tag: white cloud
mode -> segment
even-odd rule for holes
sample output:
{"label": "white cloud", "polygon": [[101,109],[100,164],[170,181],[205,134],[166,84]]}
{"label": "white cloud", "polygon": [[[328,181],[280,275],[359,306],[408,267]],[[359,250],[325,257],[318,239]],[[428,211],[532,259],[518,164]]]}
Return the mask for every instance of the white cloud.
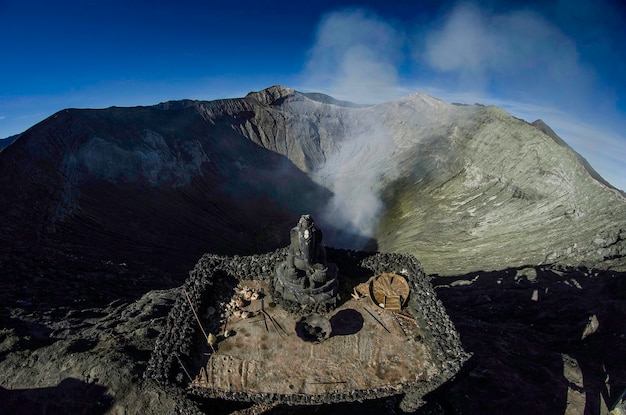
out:
{"label": "white cloud", "polygon": [[[414,33],[402,32],[402,28],[363,10],[345,10],[329,14],[320,23],[305,74],[304,89],[322,91],[339,98],[361,103],[376,103],[418,91],[424,91],[447,102],[479,103],[503,107],[513,115],[531,122],[541,118],[590,163],[604,178],[617,187],[626,189],[626,140],[618,127],[623,124],[624,116],[615,110],[615,97],[610,86],[602,84],[595,74],[595,67],[580,58],[576,43],[551,20],[555,12],[562,16],[574,16],[579,23],[589,14],[578,6],[587,4],[589,10],[595,10],[596,4],[581,0],[575,4],[565,3],[543,9],[544,16],[527,8],[496,13],[472,3],[458,3],[434,26],[422,26]],[[403,56],[407,39],[413,39],[411,57],[419,75],[411,79],[403,65],[410,56]],[[606,12],[591,17],[595,32],[604,33]]]}
{"label": "white cloud", "polygon": [[[548,88],[554,93],[558,89],[558,95],[571,93],[588,87],[591,79],[584,67],[580,65],[575,43],[552,24],[539,15],[528,11],[512,11],[500,14],[490,13],[471,3],[461,3],[454,8],[441,27],[427,32],[424,50],[419,46],[413,55],[436,71],[452,76],[456,84],[454,88],[480,90],[496,88],[501,92],[516,92],[530,95]],[[571,91],[572,81],[576,81],[576,87]]]}
{"label": "white cloud", "polygon": [[373,14],[361,9],[351,9],[331,13],[322,20],[318,27],[315,43],[309,54],[309,59],[304,76],[307,89],[326,90],[341,99],[350,99],[356,102],[365,103],[379,102],[381,96],[385,96],[398,84],[398,75],[397,68],[401,53],[402,38],[400,33],[389,23],[382,20]]}

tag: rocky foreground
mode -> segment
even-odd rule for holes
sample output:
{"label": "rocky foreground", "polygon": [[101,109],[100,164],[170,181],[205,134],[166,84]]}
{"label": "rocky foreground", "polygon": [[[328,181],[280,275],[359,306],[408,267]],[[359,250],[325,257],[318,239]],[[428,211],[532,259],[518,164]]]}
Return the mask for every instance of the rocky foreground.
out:
{"label": "rocky foreground", "polygon": [[[626,355],[626,274],[612,271],[565,268],[558,266],[541,266],[474,273],[451,277],[432,276],[432,282],[459,333],[464,346],[473,356],[457,379],[427,396],[427,403],[418,413],[458,414],[497,413],[604,414],[618,402],[626,384],[626,362],[619,357]],[[131,283],[124,284],[127,297],[93,308],[100,300],[97,294],[86,295],[85,281],[63,286],[51,284],[47,291],[47,299],[83,298],[81,305],[47,307],[45,301],[37,305],[27,304],[3,310],[0,337],[0,408],[2,413],[36,414],[47,413],[202,413],[351,413],[355,410],[364,413],[398,413],[399,397],[370,402],[314,407],[236,404],[218,400],[204,400],[185,395],[179,388],[163,386],[143,377],[156,341],[165,328],[167,314],[182,294],[180,287],[141,294],[141,289],[133,292]],[[0,297],[3,303],[13,295],[2,288]]]}

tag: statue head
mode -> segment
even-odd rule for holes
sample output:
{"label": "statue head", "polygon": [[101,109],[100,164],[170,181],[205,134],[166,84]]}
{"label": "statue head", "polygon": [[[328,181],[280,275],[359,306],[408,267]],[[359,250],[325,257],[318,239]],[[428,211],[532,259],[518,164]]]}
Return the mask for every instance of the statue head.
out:
{"label": "statue head", "polygon": [[308,263],[311,264],[316,260],[315,255],[315,248],[320,242],[319,237],[317,229],[313,220],[309,214],[306,214],[301,216],[297,226],[297,237],[299,241],[299,246],[301,254]]}
{"label": "statue head", "polygon": [[305,214],[301,216],[299,220],[298,225],[300,228],[310,228],[314,226],[315,226],[315,224],[310,214]]}
{"label": "statue head", "polygon": [[315,228],[315,224],[313,220],[309,214],[306,214],[301,216],[297,225],[300,238],[307,242],[314,236]]}

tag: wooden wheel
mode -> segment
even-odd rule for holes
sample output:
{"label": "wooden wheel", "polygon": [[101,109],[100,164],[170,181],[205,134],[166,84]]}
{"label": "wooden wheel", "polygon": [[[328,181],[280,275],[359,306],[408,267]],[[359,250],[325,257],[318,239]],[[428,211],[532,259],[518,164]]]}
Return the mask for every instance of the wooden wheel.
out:
{"label": "wooden wheel", "polygon": [[373,302],[379,307],[388,310],[395,311],[400,310],[407,300],[410,292],[410,289],[408,283],[404,277],[394,273],[384,273],[373,278],[370,283],[370,295]]}

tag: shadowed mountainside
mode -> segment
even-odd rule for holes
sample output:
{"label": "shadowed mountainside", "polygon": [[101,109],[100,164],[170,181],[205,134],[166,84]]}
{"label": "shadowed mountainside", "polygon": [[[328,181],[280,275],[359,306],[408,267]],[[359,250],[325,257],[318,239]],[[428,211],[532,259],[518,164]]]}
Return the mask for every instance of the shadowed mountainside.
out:
{"label": "shadowed mountainside", "polygon": [[14,142],[19,136],[19,134],[5,138],[1,139],[0,140],[0,152]]}
{"label": "shadowed mountainside", "polygon": [[0,186],[2,190],[0,230],[5,257],[21,260],[22,255],[53,251],[82,258],[96,267],[99,262],[113,261],[156,268],[172,272],[186,272],[203,252],[240,253],[265,252],[285,242],[285,236],[277,231],[291,225],[301,212],[313,208],[328,197],[328,192],[318,186],[284,157],[256,145],[231,128],[230,124],[237,121],[238,112],[213,121],[204,119],[197,106],[163,109],[155,107],[125,109],[113,108],[102,110],[64,110],[25,132],[15,144],[4,151],[0,160]]}
{"label": "shadowed mountainside", "polygon": [[495,107],[450,105],[421,93],[371,107],[351,105],[321,94],[302,94],[278,85],[239,99],[211,101],[174,101],[148,107],[61,111],[22,134],[0,157],[0,211],[0,248],[7,266],[34,252],[39,260],[55,253],[91,264],[110,261],[177,272],[188,270],[202,253],[244,254],[269,251],[285,243],[283,231],[302,212],[311,212],[328,231],[326,244],[362,249],[369,237],[380,250],[412,253],[424,263],[427,272],[447,274],[528,264],[560,263],[598,267],[621,266],[626,250],[626,200],[580,162],[579,157],[540,121],[532,125]]}

